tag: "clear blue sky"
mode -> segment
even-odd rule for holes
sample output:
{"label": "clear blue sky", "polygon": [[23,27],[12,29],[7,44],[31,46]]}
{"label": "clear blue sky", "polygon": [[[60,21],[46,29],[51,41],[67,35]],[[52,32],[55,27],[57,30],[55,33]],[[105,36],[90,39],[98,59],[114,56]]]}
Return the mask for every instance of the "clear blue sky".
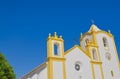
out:
{"label": "clear blue sky", "polygon": [[26,73],[30,71],[34,68],[39,65],[46,60],[46,40],[49,32],[53,34],[55,31],[59,34],[57,35],[62,35],[65,41],[65,51],[75,45],[73,40],[74,38],[79,40],[80,34],[81,32],[85,33],[90,27],[92,18],[94,20],[96,25],[101,29],[106,30],[110,29],[115,38],[116,43],[118,52],[120,52],[120,29],[119,31],[120,25],[120,0],[77,0],[79,1],[73,0],[47,0],[17,0],[0,0],[0,49],[7,58],[10,63],[13,67],[17,76],[17,79],[19,78]]}

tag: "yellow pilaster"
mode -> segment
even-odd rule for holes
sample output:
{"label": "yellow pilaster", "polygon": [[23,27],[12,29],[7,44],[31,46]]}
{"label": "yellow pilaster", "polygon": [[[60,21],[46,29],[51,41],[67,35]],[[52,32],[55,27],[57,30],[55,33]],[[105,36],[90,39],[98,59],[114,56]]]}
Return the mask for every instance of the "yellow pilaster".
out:
{"label": "yellow pilaster", "polygon": [[[64,39],[63,41],[62,36],[58,37],[57,33],[55,31],[54,36],[51,36],[51,34],[48,35],[47,44],[47,54],[48,68],[48,79],[53,79],[54,75],[53,69],[54,69],[53,63],[54,61],[61,62],[62,62],[63,73],[62,73],[64,78],[62,79],[66,79],[66,71],[65,64],[64,51]],[[53,45],[57,43],[58,42],[59,42],[58,45],[60,42],[61,47],[60,45],[61,49],[60,52],[61,50],[60,54],[61,53],[60,55],[62,56],[57,55],[59,56],[55,56],[54,54],[54,50],[53,52],[54,48]],[[55,42],[56,43],[53,42],[54,40]]]}

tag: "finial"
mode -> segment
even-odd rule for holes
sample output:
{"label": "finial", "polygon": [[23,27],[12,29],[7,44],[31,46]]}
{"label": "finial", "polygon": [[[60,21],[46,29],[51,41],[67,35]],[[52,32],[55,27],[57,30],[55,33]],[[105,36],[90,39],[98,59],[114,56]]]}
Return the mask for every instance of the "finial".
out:
{"label": "finial", "polygon": [[60,35],[60,38],[62,38],[62,35]]}
{"label": "finial", "polygon": [[51,37],[51,33],[49,33],[48,36],[49,39]]}
{"label": "finial", "polygon": [[57,37],[57,33],[55,31],[54,33],[54,37]]}
{"label": "finial", "polygon": [[83,35],[81,31],[81,33],[81,38]]}
{"label": "finial", "polygon": [[95,25],[92,25],[91,30],[91,32],[94,32],[95,31],[94,26]]}
{"label": "finial", "polygon": [[110,29],[109,31],[108,29],[108,33],[111,33]]}
{"label": "finial", "polygon": [[93,19],[91,21],[93,25],[95,23]]}

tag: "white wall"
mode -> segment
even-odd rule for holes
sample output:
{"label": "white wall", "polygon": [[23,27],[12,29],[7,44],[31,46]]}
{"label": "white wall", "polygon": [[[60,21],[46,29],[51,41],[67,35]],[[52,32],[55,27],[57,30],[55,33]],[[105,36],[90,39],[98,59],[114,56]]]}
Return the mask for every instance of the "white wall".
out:
{"label": "white wall", "polygon": [[[104,74],[105,79],[119,79],[120,77],[118,63],[118,61],[116,57],[116,52],[114,48],[114,44],[111,37],[110,37],[106,35],[101,33],[102,34],[97,34],[96,38],[97,36],[98,47],[99,45],[100,56],[102,63]],[[103,45],[103,41],[102,38],[105,37],[106,37],[108,41],[109,45],[109,49],[105,49]],[[111,60],[110,61],[106,59],[106,52],[109,52],[111,55]],[[114,77],[111,76],[111,69],[114,73]]]}
{"label": "white wall", "polygon": [[93,67],[94,67],[95,77],[97,79],[102,79],[102,73],[100,69],[100,65],[94,64]]}
{"label": "white wall", "polygon": [[27,76],[21,79],[47,79],[47,67],[46,67],[41,70],[39,70],[35,72],[28,75],[25,75]]}
{"label": "white wall", "polygon": [[37,79],[47,79],[47,66],[46,68],[41,71],[40,70],[37,74],[39,75],[37,75]]}
{"label": "white wall", "polygon": [[[66,62],[66,71],[67,79],[93,79],[92,76],[92,72],[91,68],[90,59],[78,48],[76,48],[70,52],[66,55],[65,54]],[[75,63],[77,62],[80,62],[81,63],[81,67],[80,71],[76,71],[75,67]]]}
{"label": "white wall", "polygon": [[53,61],[53,79],[63,79],[63,63],[58,61]]}

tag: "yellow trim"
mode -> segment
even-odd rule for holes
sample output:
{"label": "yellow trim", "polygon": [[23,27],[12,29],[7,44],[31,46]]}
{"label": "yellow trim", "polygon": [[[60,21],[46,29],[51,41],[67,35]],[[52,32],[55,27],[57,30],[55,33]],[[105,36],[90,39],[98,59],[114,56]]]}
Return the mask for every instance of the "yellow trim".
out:
{"label": "yellow trim", "polygon": [[[98,48],[97,49],[98,53],[98,57],[100,65],[101,75],[102,75],[102,79],[104,79],[104,75],[103,71],[102,64],[100,56],[100,52]],[[98,47],[98,42],[96,38],[96,35],[97,33],[95,33],[94,38],[97,45]],[[102,31],[98,33],[102,33],[110,34],[111,36],[111,34],[104,31]]]}
{"label": "yellow trim", "polygon": [[64,55],[68,55],[66,54],[71,53],[71,51],[75,49],[75,48],[79,48],[84,54],[90,58],[89,54],[83,50],[80,46],[76,45],[74,46],[70,49],[65,52]]}
{"label": "yellow trim", "polygon": [[[98,53],[97,52],[98,57],[98,61],[100,62],[94,62],[94,64],[99,64],[100,66],[101,73],[102,77],[102,79],[104,79],[103,68],[102,69],[102,64],[100,56],[100,53],[98,47],[96,48]],[[98,46],[98,42],[96,37],[97,33],[106,33],[108,32],[100,31],[96,31],[98,32],[93,32],[93,38],[96,46]]]}
{"label": "yellow trim", "polygon": [[91,63],[96,64],[102,64],[102,62],[92,61],[90,61]]}
{"label": "yellow trim", "polygon": [[94,79],[95,79],[95,74],[93,64],[91,63],[92,74],[93,78]]}
{"label": "yellow trim", "polygon": [[53,79],[53,68],[52,61],[50,59],[48,62],[48,79]]}
{"label": "yellow trim", "polygon": [[91,63],[92,69],[93,79],[96,79],[95,74],[94,68],[93,65],[99,65],[100,67],[100,68],[102,79],[104,79],[104,75],[102,66],[102,62],[90,61]]}
{"label": "yellow trim", "polygon": [[62,53],[63,51],[62,55],[64,58],[64,43],[62,43]]}
{"label": "yellow trim", "polygon": [[109,37],[113,37],[113,35],[112,34],[105,31],[97,31],[96,34],[102,33],[108,35]]}
{"label": "yellow trim", "polygon": [[87,46],[86,47],[87,52],[90,57],[91,61],[92,60],[90,52],[90,48],[91,47]]}
{"label": "yellow trim", "polygon": [[48,40],[47,43],[47,57],[51,57],[52,55],[52,44],[51,40]]}
{"label": "yellow trim", "polygon": [[60,38],[50,37],[52,38],[48,38],[47,41],[50,40],[55,40],[60,41],[64,41],[64,40]]}
{"label": "yellow trim", "polygon": [[104,79],[104,75],[103,71],[102,64],[100,64],[100,68],[102,76],[102,79]]}
{"label": "yellow trim", "polygon": [[87,44],[86,47],[90,46],[98,48],[98,46],[93,44]]}
{"label": "yellow trim", "polygon": [[66,55],[76,48],[77,47],[79,46],[76,45],[74,46],[65,52],[64,55]]}
{"label": "yellow trim", "polygon": [[[66,73],[65,62],[66,58],[64,58],[64,40],[63,40],[61,35],[59,39],[57,35],[55,31],[54,37],[53,35],[52,37],[50,33],[47,40],[47,54],[48,68],[48,79],[53,79],[54,74],[53,73],[53,61],[63,62],[62,63],[63,73],[60,74],[63,74],[63,79],[66,79]],[[58,45],[57,41],[58,42],[62,43],[60,45],[62,46],[60,46],[62,50],[61,50],[60,54],[61,52],[61,56],[55,56],[54,54],[54,50],[53,52],[54,48],[53,45],[57,43]],[[53,42],[53,40],[55,41],[57,42]]]}
{"label": "yellow trim", "polygon": [[114,49],[116,57],[118,64],[118,68],[120,69],[119,59],[118,54],[116,47],[115,40],[114,42],[114,38],[113,36],[112,40],[114,47]]}
{"label": "yellow trim", "polygon": [[63,73],[64,79],[66,79],[66,68],[65,61],[63,61]]}
{"label": "yellow trim", "polygon": [[[112,34],[101,30],[102,31],[96,31],[98,32],[94,31],[95,35],[96,34],[102,33],[108,35],[109,37],[113,37],[113,35]],[[90,33],[88,32],[83,35],[82,36],[80,39],[81,42],[86,35],[91,35],[92,33],[91,31]]]}
{"label": "yellow trim", "polygon": [[47,58],[48,62],[50,60],[61,61],[67,60],[65,59],[67,58],[63,58],[55,57],[49,57]]}
{"label": "yellow trim", "polygon": [[47,42],[49,40],[55,40],[60,41],[64,41],[62,38],[62,36],[58,37],[57,33],[55,31],[54,33],[54,37],[53,35],[52,37],[50,33],[48,36]]}
{"label": "yellow trim", "polygon": [[96,34],[95,32],[92,32],[93,42],[94,45],[97,45]]}
{"label": "yellow trim", "polygon": [[[92,59],[91,63],[93,70],[92,68],[93,78],[96,79],[95,74],[94,68],[93,65],[96,64],[94,65],[99,65],[100,67],[102,79],[104,79],[103,68],[102,67],[102,63],[100,57],[100,53],[98,47],[97,39],[96,38],[96,34],[98,34],[94,31],[93,30],[90,34],[92,35],[93,40],[89,46],[87,48],[89,53],[93,51],[90,50],[95,49],[96,49],[98,60],[97,61],[93,60],[92,56],[92,52],[91,55],[91,61]],[[104,32],[103,31],[103,33],[104,33]],[[91,48],[93,49],[90,49]]]}
{"label": "yellow trim", "polygon": [[[104,74],[102,64],[100,64],[100,68],[102,76],[102,79],[104,79]],[[101,61],[100,56],[100,53],[98,48],[98,53],[99,61]],[[103,62],[101,62],[101,63],[102,63]]]}

